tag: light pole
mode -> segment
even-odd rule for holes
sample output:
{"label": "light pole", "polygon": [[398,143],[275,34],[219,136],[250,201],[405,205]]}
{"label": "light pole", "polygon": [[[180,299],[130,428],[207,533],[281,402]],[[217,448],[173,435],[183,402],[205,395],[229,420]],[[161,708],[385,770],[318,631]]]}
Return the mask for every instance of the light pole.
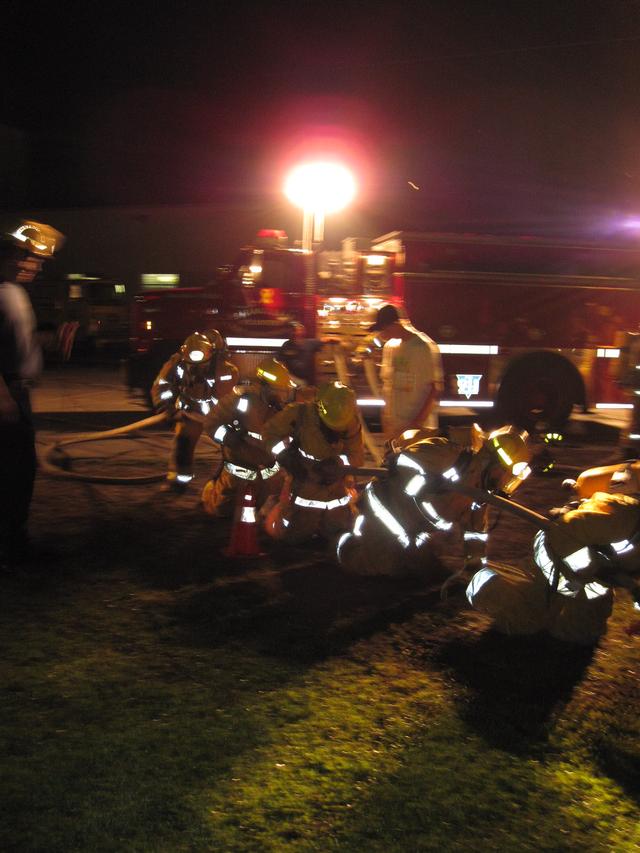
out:
{"label": "light pole", "polygon": [[356,191],[356,184],[352,173],[344,166],[338,163],[327,161],[316,161],[302,164],[294,168],[285,179],[284,193],[291,202],[303,210],[302,249],[308,253],[312,250],[313,242],[322,242],[324,235],[324,227],[325,215],[343,209],[353,198]]}

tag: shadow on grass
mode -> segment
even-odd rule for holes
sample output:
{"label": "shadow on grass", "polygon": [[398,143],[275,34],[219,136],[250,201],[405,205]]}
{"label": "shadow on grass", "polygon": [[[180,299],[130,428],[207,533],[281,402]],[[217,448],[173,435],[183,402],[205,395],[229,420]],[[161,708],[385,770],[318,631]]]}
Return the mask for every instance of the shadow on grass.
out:
{"label": "shadow on grass", "polygon": [[[394,853],[406,851],[446,851],[450,853],[503,850],[515,853],[532,853],[536,851],[556,851],[630,849],[611,846],[611,825],[601,818],[615,814],[615,805],[586,811],[580,801],[574,802],[561,797],[552,772],[547,774],[540,762],[519,756],[517,761],[506,760],[502,752],[486,748],[451,719],[435,719],[402,755],[401,767],[387,775],[380,774],[368,788],[367,795],[350,810],[340,826],[333,831],[333,846],[341,851],[384,850]],[[619,816],[627,828],[633,828],[634,816],[620,807]]]}
{"label": "shadow on grass", "polygon": [[[101,495],[92,484],[80,483],[76,485],[78,501],[85,507],[86,518],[69,522],[60,546],[66,571],[75,574],[107,576],[112,573],[126,571],[130,578],[152,588],[174,590],[195,584],[207,584],[221,575],[236,572],[238,567],[226,559],[222,552],[229,538],[230,522],[210,519],[201,512],[192,495],[174,498],[161,494],[156,486],[135,490],[124,487],[104,487]],[[56,531],[38,535],[41,542],[51,542]],[[102,494],[109,489],[108,501]]]}
{"label": "shadow on grass", "polygon": [[462,718],[483,736],[490,745],[516,753],[527,754],[546,741],[551,722],[570,699],[573,690],[583,677],[594,653],[594,649],[570,645],[544,635],[509,637],[490,629],[479,637],[471,633],[456,637],[438,649],[436,659],[439,664],[445,666],[466,689],[462,706],[459,710]]}
{"label": "shadow on grass", "polygon": [[[37,703],[33,701],[33,683],[26,696],[15,689],[4,697],[7,725],[0,724],[0,733],[6,746],[3,758],[3,811],[5,818],[0,829],[0,847],[7,851],[132,850],[216,849],[206,819],[210,791],[227,782],[240,756],[264,745],[270,737],[269,722],[250,690],[243,691],[236,685],[247,665],[231,659],[227,670],[196,666],[191,658],[182,670],[172,671],[172,659],[157,665],[141,653],[137,661],[132,656],[120,670],[110,664],[85,678],[65,682],[64,695],[54,678],[37,687]],[[264,683],[273,686],[273,675]]]}
{"label": "shadow on grass", "polygon": [[640,749],[636,738],[631,738],[627,736],[618,740],[608,739],[598,745],[596,760],[602,771],[616,781],[624,789],[626,794],[637,802],[640,802]]}
{"label": "shadow on grass", "polygon": [[412,579],[401,580],[381,577],[354,577],[343,572],[324,551],[299,549],[287,550],[287,560],[270,557],[261,569],[204,590],[192,591],[176,605],[175,618],[188,642],[206,647],[233,640],[248,641],[262,653],[306,663],[315,661],[342,652],[352,644],[388,627],[392,623],[404,622],[417,612],[430,607],[437,598],[437,591],[420,580]]}
{"label": "shadow on grass", "polygon": [[[170,616],[188,643],[203,647],[217,646],[231,640],[248,641],[261,652],[306,663],[342,651],[352,643],[388,626],[391,622],[402,622],[421,609],[428,608],[436,597],[432,584],[437,584],[448,574],[441,564],[434,560],[429,588],[422,581],[346,575],[337,565],[323,542],[304,547],[284,547],[268,541],[263,542],[263,556],[230,558],[224,554],[231,534],[231,521],[206,517],[191,494],[176,498],[164,496],[155,488],[139,494],[135,504],[129,507],[131,492],[126,489],[100,489],[81,483],[82,499],[88,518],[101,518],[100,526],[78,521],[66,547],[70,572],[103,577],[124,572],[148,588],[173,592],[174,612]],[[131,517],[138,519],[132,530]]]}

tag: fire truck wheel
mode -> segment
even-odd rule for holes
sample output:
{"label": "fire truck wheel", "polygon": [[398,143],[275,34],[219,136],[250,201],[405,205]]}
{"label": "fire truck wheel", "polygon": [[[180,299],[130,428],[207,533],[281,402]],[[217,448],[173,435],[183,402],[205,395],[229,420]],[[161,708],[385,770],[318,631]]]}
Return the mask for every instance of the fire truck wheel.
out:
{"label": "fire truck wheel", "polygon": [[542,428],[562,431],[571,414],[574,403],[580,402],[583,396],[580,392],[578,382],[569,367],[562,362],[553,363],[546,358],[523,362],[513,366],[502,382],[499,391],[497,405],[499,417],[531,432]]}

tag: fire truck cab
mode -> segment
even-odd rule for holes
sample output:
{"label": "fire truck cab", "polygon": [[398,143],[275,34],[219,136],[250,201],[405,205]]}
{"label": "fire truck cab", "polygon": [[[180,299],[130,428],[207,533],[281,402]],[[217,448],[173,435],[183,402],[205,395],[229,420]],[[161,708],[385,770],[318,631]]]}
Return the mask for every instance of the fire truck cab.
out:
{"label": "fire truck cab", "polygon": [[[131,321],[131,347],[127,367],[127,383],[132,392],[146,395],[161,366],[192,331],[217,328],[226,339],[231,357],[239,368],[242,379],[253,376],[256,365],[265,355],[278,352],[285,341],[301,334],[309,339],[330,337],[352,343],[366,336],[366,329],[380,304],[392,298],[391,256],[361,251],[355,240],[344,240],[342,251],[304,250],[289,247],[284,232],[265,229],[259,232],[254,242],[241,249],[234,263],[220,269],[214,283],[203,287],[147,290],[134,299]],[[317,380],[333,375],[334,365],[326,346],[316,358]]]}

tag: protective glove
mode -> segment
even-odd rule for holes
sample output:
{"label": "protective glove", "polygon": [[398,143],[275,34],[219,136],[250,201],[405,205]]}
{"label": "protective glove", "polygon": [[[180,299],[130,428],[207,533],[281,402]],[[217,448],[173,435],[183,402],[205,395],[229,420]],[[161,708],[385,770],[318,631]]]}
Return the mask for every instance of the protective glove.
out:
{"label": "protective glove", "polygon": [[164,414],[168,423],[172,423],[176,420],[177,414],[173,400],[161,400],[154,407],[155,414]]}
{"label": "protective glove", "polygon": [[390,464],[397,455],[397,452],[394,445],[393,440],[385,440],[383,447],[383,463],[386,467]]}
{"label": "protective glove", "polygon": [[277,455],[277,462],[296,480],[303,483],[308,477],[307,467],[298,450],[293,444]]}
{"label": "protective glove", "polygon": [[235,450],[241,446],[243,442],[245,434],[241,431],[230,427],[224,435],[223,446],[231,450]]}
{"label": "protective glove", "polygon": [[335,457],[329,457],[318,462],[315,469],[321,484],[326,485],[330,485],[334,483],[342,477],[344,473],[344,466],[341,460]]}
{"label": "protective glove", "polygon": [[440,597],[443,602],[447,600],[451,589],[456,587],[459,583],[466,583],[468,576],[464,567],[447,578],[440,587]]}
{"label": "protective glove", "polygon": [[459,574],[463,573],[470,577],[485,566],[484,565],[482,558],[478,556],[469,556],[464,559],[463,568]]}
{"label": "protective glove", "polygon": [[539,475],[544,474],[548,474],[555,468],[555,460],[550,450],[546,446],[538,451],[536,453],[531,461],[530,466],[533,472]]}
{"label": "protective glove", "polygon": [[561,507],[557,507],[551,508],[548,512],[549,517],[554,518],[560,518],[570,511],[577,508],[580,502],[576,501],[567,504]]}

